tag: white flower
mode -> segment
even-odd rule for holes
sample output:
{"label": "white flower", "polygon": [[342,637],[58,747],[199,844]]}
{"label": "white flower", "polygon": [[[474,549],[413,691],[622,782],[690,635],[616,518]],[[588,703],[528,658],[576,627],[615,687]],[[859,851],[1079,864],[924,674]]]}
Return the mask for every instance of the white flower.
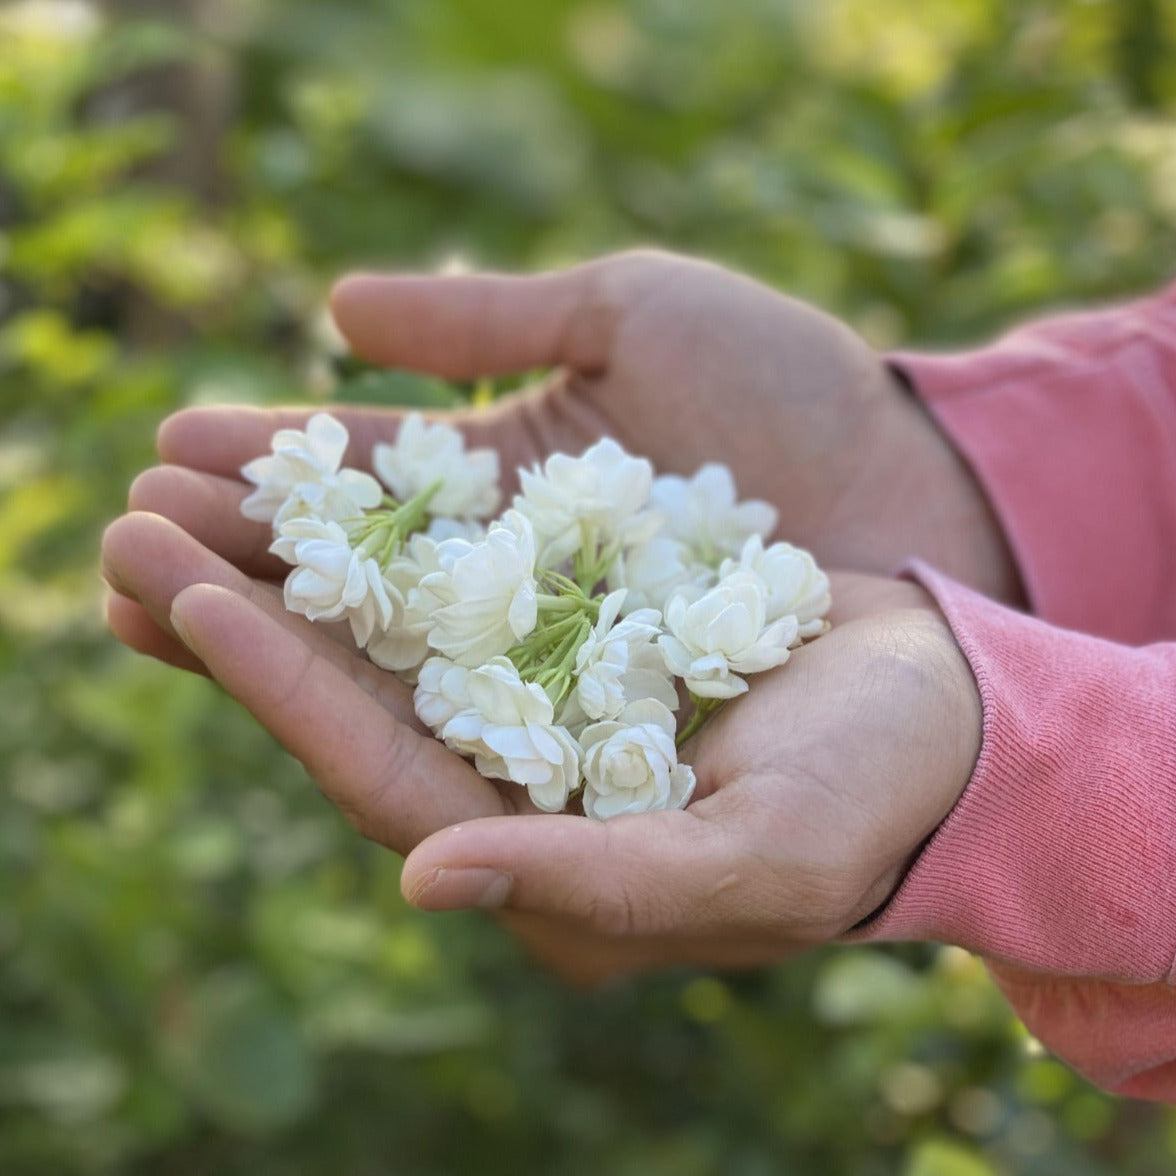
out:
{"label": "white flower", "polygon": [[699,562],[716,567],[724,557],[737,555],[747,538],[754,534],[767,537],[776,526],[777,513],[769,503],[758,500],[737,501],[735,484],[730,468],[718,462],[704,465],[689,479],[671,475],[657,477],[651,491],[651,503],[663,513],[666,519],[664,532],[687,545]]}
{"label": "white flower", "polygon": [[486,537],[487,527],[472,519],[463,519],[440,516],[430,517],[428,525],[423,533],[437,544],[452,538],[461,538],[472,544],[480,541]]}
{"label": "white flower", "polygon": [[421,533],[410,536],[407,544],[384,570],[383,576],[393,608],[392,620],[389,625],[375,632],[367,644],[367,654],[376,665],[409,678],[428,655],[428,633],[432,626],[432,619],[420,593],[420,582],[425,576],[440,570],[438,544]]}
{"label": "white flower", "polygon": [[285,581],[283,597],[288,610],[302,614],[312,621],[348,619],[357,646],[364,646],[376,630],[387,628],[393,617],[393,605],[376,560],[364,557],[350,546],[347,534],[338,523],[306,518],[287,521],[282,525],[281,536],[275,544],[291,551],[295,565]]}
{"label": "white flower", "polygon": [[428,636],[428,645],[460,664],[475,667],[510,648],[534,629],[538,617],[534,536],[528,519],[514,511],[508,511],[499,522],[492,525],[484,541],[473,544],[457,538],[444,541],[436,548],[440,569],[422,578],[420,607],[431,615],[433,624]]}
{"label": "white flower", "polygon": [[660,518],[645,511],[653,478],[650,462],[629,456],[615,441],[605,438],[588,449],[580,458],[556,453],[530,472],[520,471],[522,494],[515,497],[514,506],[532,521],[539,549],[539,562],[542,567],[555,568],[583,546],[590,551],[634,544],[650,537],[660,523]]}
{"label": "white flower", "polygon": [[498,453],[489,449],[465,451],[463,438],[457,430],[440,423],[427,424],[420,413],[412,413],[403,420],[394,445],[379,443],[374,446],[372,460],[374,471],[401,504],[421,494],[440,481],[441,486],[428,503],[430,514],[469,518],[484,518],[493,515],[500,501]]}
{"label": "white flower", "polygon": [[670,595],[679,588],[689,586],[706,587],[715,581],[714,569],[695,560],[689,545],[666,534],[658,534],[647,542],[620,554],[608,576],[609,587],[615,589],[624,588],[628,590],[623,611],[645,608],[663,609]]}
{"label": "white flower", "polygon": [[577,708],[587,720],[613,719],[627,703],[643,697],[655,698],[672,711],[678,706],[677,694],[655,642],[661,631],[661,614],[653,609],[636,610],[617,624],[617,617],[625,597],[624,590],[610,593],[601,603],[597,622],[577,652],[574,670],[576,683],[573,695]]}
{"label": "white flower", "polygon": [[414,695],[414,705],[418,717],[439,737],[446,724],[460,712],[469,709],[471,705],[467,685],[470,670],[442,657],[430,657],[420,668]]}
{"label": "white flower", "polygon": [[305,433],[292,429],[277,430],[272,440],[272,455],[256,459],[242,468],[242,477],[258,486],[242,503],[240,509],[245,517],[277,526],[294,517],[309,517],[338,521],[357,516],[381,503],[382,491],[378,482],[369,475],[356,470],[339,468],[349,439],[346,428],[327,414],[318,413],[310,418]]}
{"label": "white flower", "polygon": [[798,623],[797,642],[819,635],[827,628],[824,617],[832,605],[829,580],[809,552],[783,542],[774,543],[765,548],[760,536],[753,536],[745,543],[738,560],[725,560],[720,570],[723,576],[739,569],[756,574],[766,588],[766,621],[771,622],[788,615],[794,615]]}
{"label": "white flower", "polygon": [[479,773],[490,778],[508,779],[526,786],[532,802],[543,811],[560,812],[579,781],[580,748],[567,730],[553,722],[553,703],[539,685],[522,681],[515,666],[506,657],[495,657],[479,668],[468,671],[461,683],[447,670],[429,670],[429,687],[423,698],[439,713],[441,705],[465,692],[471,705],[451,717],[441,729],[441,736],[454,750],[473,756]]}
{"label": "white flower", "polygon": [[670,710],[652,698],[628,703],[616,719],[592,724],[582,734],[584,788],[583,797],[584,812],[590,817],[601,820],[621,815],[685,807],[695,785],[694,770],[688,765],[678,763],[675,742],[675,722]]}
{"label": "white flower", "polygon": [[795,641],[799,627],[794,615],[766,624],[766,589],[757,574],[738,570],[724,577],[715,587],[699,595],[684,590],[675,594],[668,603],[665,618],[668,631],[657,640],[669,671],[685,680],[687,686],[696,696],[723,699],[743,694],[749,688],[740,674],[759,672],[782,664],[789,658],[789,646]]}

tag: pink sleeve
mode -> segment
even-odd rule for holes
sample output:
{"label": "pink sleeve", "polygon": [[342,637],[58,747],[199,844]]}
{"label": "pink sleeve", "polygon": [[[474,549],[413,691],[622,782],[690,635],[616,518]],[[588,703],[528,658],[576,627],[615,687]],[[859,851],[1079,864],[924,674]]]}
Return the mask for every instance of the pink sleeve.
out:
{"label": "pink sleeve", "polygon": [[[1118,308],[1065,316],[1018,329],[991,347],[962,356],[893,356],[981,482],[1007,534],[1034,612],[1059,629],[999,607],[924,568],[915,573],[937,598],[973,668],[985,705],[984,743],[977,770],[959,803],[922,852],[892,902],[857,939],[931,939],[960,944],[985,956],[998,985],[1035,1036],[1095,1082],[1130,1095],[1176,1101],[1176,645],[1126,646],[1176,638],[1176,285],[1160,295]],[[1064,630],[1075,629],[1127,644],[1119,645]]]}
{"label": "pink sleeve", "polygon": [[1097,1083],[1135,1096],[1176,1100],[1176,644],[1132,648],[1053,627],[996,604],[918,564],[913,574],[936,597],[975,674],[984,704],[984,742],[973,777],[958,804],[926,845],[896,895],[876,919],[849,939],[924,939],[957,944],[987,957],[995,979],[1029,1028],[1041,1041]]}
{"label": "pink sleeve", "polygon": [[960,355],[897,354],[891,357],[974,470],[1006,532],[1034,612],[1053,623],[1133,644],[1176,637],[1176,284],[1159,295],[1115,308],[1061,316],[1020,328],[989,347]]}

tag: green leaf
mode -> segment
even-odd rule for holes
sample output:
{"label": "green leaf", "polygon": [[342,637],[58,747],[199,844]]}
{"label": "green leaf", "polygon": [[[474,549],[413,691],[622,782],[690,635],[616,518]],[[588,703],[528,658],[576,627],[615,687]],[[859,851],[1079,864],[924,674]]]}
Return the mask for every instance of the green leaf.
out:
{"label": "green leaf", "polygon": [[337,389],[332,399],[339,403],[380,404],[427,409],[446,409],[459,406],[463,401],[455,387],[435,378],[399,370],[364,372],[343,382]]}
{"label": "green leaf", "polygon": [[287,1127],[306,1113],[316,1100],[317,1078],[313,1057],[288,1008],[268,989],[260,977],[246,968],[232,968],[213,974],[185,996],[165,1027],[165,1051],[180,1081],[207,1115],[225,1128],[249,1134],[266,1134]]}
{"label": "green leaf", "polygon": [[913,971],[897,959],[869,949],[860,949],[835,956],[818,977],[814,994],[814,1012],[823,1023],[834,1025],[856,1025],[903,1018],[918,1010],[926,1000],[926,983]]}
{"label": "green leaf", "polygon": [[933,1139],[917,1145],[910,1155],[902,1176],[998,1176],[997,1169],[976,1152],[947,1140]]}

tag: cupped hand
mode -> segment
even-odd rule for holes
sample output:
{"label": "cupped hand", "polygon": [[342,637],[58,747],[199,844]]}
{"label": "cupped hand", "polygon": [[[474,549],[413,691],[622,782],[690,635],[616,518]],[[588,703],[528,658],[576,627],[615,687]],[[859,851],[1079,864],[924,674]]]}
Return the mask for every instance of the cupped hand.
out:
{"label": "cupped hand", "polygon": [[253,578],[202,545],[168,518],[144,512],[131,512],[108,527],[103,546],[103,574],[112,590],[109,604],[111,627],[129,635],[129,644],[169,642],[157,655],[182,667],[210,675],[251,712],[304,767],[326,795],[365,836],[405,855],[428,834],[461,819],[535,811],[524,788],[497,786],[435,740],[415,716],[411,688],[370,662],[354,645],[348,625],[313,623],[285,609],[280,588],[265,580]]}
{"label": "cupped hand", "polygon": [[917,585],[842,574],[833,578],[836,622],[830,633],[802,648],[780,669],[753,678],[751,691],[719,712],[682,751],[698,776],[698,790],[687,810],[627,816],[600,823],[566,815],[525,821],[509,818],[475,819],[432,835],[408,855],[401,880],[406,897],[425,909],[498,908],[534,954],[570,980],[593,982],[615,974],[682,963],[721,967],[765,964],[840,935],[878,909],[893,894],[918,850],[952,808],[971,776],[981,743],[982,715],[979,693],[969,667],[932,599]]}
{"label": "cupped hand", "polygon": [[205,668],[282,742],[365,835],[408,855],[401,884],[409,900],[426,909],[495,908],[540,958],[570,979],[594,980],[614,973],[684,962],[719,966],[761,964],[839,935],[886,901],[918,849],[963,792],[978,753],[981,724],[979,696],[967,663],[930,598],[914,584],[844,574],[834,578],[835,627],[774,672],[757,676],[750,692],[720,711],[683,750],[699,777],[696,795],[687,810],[622,817],[601,824],[574,815],[534,815],[518,785],[487,782],[416,723],[409,689],[365,660],[329,629],[285,612],[276,588],[246,576],[165,518],[139,513],[122,518],[107,534],[105,571],[135,623],[167,626],[182,637],[186,657]]}
{"label": "cupped hand", "polygon": [[[707,460],[730,464],[743,496],[765,498],[779,507],[781,536],[813,551],[824,565],[886,574],[914,554],[998,599],[1017,600],[1016,571],[998,525],[972,475],[930,418],[866,343],[836,318],[710,263],[642,250],[539,276],[352,276],[338,284],[331,300],[336,320],[356,352],[376,362],[457,378],[558,367],[543,385],[505,399],[488,411],[456,414],[471,443],[498,449],[506,476],[556,450],[576,453],[608,434],[664,472],[690,473]],[[163,465],[143,474],[131,489],[131,508],[167,515],[205,545],[250,575],[279,578],[284,568],[268,553],[269,530],[239,517],[238,507],[247,490],[238,475],[242,464],[267,451],[275,428],[302,425],[313,410],[189,409],[165,421],[158,438]],[[181,664],[192,664],[165,625],[162,631],[133,609],[116,601],[110,618],[116,634],[133,646]],[[352,433],[348,463],[366,467],[374,441],[394,439],[401,417],[391,410],[331,408]]]}

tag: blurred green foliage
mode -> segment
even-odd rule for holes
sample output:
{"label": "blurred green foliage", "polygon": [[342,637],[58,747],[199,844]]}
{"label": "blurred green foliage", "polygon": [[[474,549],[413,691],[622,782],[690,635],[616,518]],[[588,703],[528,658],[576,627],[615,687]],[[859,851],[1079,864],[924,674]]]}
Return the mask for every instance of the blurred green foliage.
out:
{"label": "blurred green foliage", "polygon": [[473,917],[423,917],[401,904],[394,856],[359,841],[289,759],[214,687],[134,658],[103,635],[96,551],[100,526],[120,510],[132,474],[151,462],[153,426],[173,407],[203,401],[357,397],[437,405],[453,394],[418,376],[358,372],[338,352],[320,311],[327,281],[352,263],[431,266],[457,254],[477,264],[539,268],[641,241],[705,253],[828,306],[882,345],[976,339],[1037,306],[1118,296],[1159,284],[1176,257],[1176,8],[1170,0],[822,0],[628,0],[174,0],[166,2],[26,0],[0,7],[0,892],[0,1173],[477,1173],[990,1176],[998,1172],[1144,1176],[1176,1169],[1176,1117],[1098,1094],[1041,1053],[1010,1018],[977,963],[955,949],[831,950],[757,974],[726,978],[677,973],[586,995],[569,993],[529,967],[494,926]]}

